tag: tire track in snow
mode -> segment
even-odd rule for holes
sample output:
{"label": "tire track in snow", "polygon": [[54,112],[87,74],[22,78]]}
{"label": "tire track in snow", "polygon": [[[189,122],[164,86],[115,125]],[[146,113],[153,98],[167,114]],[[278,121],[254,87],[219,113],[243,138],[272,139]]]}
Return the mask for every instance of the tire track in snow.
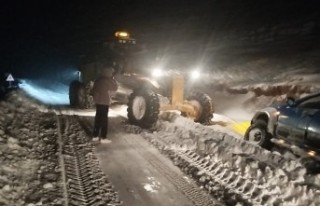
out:
{"label": "tire track in snow", "polygon": [[[127,132],[139,133],[146,139],[153,144],[162,152],[171,158],[174,163],[179,166],[181,170],[190,175],[199,183],[203,185],[215,198],[228,205],[318,205],[319,200],[318,195],[319,190],[309,183],[310,177],[304,176],[305,170],[300,164],[294,161],[284,159],[284,157],[274,154],[229,135],[214,131],[208,131],[211,129],[178,117],[177,119],[173,118],[174,123],[165,121],[161,122],[157,125],[157,130],[150,134],[150,131],[138,129],[133,126],[128,125]],[[317,181],[316,176],[313,180]]]}
{"label": "tire track in snow", "polygon": [[202,185],[206,189],[210,192],[210,194],[218,198],[228,205],[233,205],[237,202],[247,205],[264,205],[268,199],[263,192],[263,188],[254,184],[252,181],[232,171],[232,168],[228,168],[220,162],[213,163],[198,154],[194,151],[176,147],[174,147],[172,142],[168,143],[159,138],[153,138],[153,136],[148,134],[142,136],[151,143],[163,153],[167,155],[180,169],[190,175]]}
{"label": "tire track in snow", "polygon": [[65,206],[76,206],[80,205],[87,206],[98,206],[102,205],[113,206],[117,206],[122,205],[118,197],[117,193],[113,190],[113,186],[109,183],[100,169],[98,160],[96,158],[93,151],[94,149],[91,143],[89,143],[82,131],[82,129],[76,119],[63,116],[57,114],[59,155],[61,171],[63,178],[63,183]]}
{"label": "tire track in snow", "polygon": [[[127,138],[124,140],[128,144],[129,144],[137,150],[145,159],[171,182],[180,190],[197,206],[221,206],[221,204],[215,202],[218,202],[209,196],[209,195],[194,184],[189,182],[184,178],[180,175],[173,171],[168,166],[163,163],[147,148],[133,138]],[[141,138],[140,136],[136,136],[136,138]],[[139,149],[142,148],[144,149]]]}

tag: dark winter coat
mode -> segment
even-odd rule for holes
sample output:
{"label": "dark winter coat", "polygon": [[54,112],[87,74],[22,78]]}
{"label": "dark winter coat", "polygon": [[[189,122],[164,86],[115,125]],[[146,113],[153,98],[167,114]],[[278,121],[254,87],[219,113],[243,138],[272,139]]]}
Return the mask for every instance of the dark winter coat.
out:
{"label": "dark winter coat", "polygon": [[116,91],[118,87],[117,83],[116,82],[112,77],[105,76],[101,76],[95,80],[92,91],[93,99],[95,103],[95,104],[104,105],[110,105],[111,101],[111,93]]}

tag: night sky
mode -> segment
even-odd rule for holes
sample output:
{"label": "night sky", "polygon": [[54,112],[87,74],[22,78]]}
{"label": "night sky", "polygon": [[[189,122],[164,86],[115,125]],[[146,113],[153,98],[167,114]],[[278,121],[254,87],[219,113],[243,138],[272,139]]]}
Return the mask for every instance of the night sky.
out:
{"label": "night sky", "polygon": [[122,15],[114,8],[120,5],[106,4],[107,0],[102,4],[94,4],[88,3],[76,4],[71,1],[62,1],[46,0],[44,1],[24,1],[18,2],[10,1],[2,2],[0,7],[2,31],[1,32],[1,61],[3,66],[2,70],[10,70],[22,75],[31,74],[39,71],[57,69],[63,69],[64,67],[73,66],[77,61],[78,56],[90,48],[90,46],[101,40],[103,36],[110,35],[114,29],[115,15]]}
{"label": "night sky", "polygon": [[1,60],[1,70],[18,74],[30,76],[48,71],[77,66],[79,56],[93,51],[95,46],[102,43],[106,39],[113,35],[114,31],[124,29],[136,34],[140,32],[140,36],[143,36],[142,32],[145,23],[154,21],[157,24],[167,24],[171,22],[170,17],[180,18],[185,15],[179,14],[179,7],[187,15],[189,10],[193,10],[192,6],[188,9],[190,3],[196,4],[192,1],[182,6],[179,1],[140,1],[121,0],[111,1],[64,1],[52,0],[34,1],[1,1],[0,11],[1,17]]}
{"label": "night sky", "polygon": [[[300,15],[315,19],[319,18],[319,6],[316,0],[302,1],[288,1],[246,0],[248,1],[214,0],[193,1],[189,0],[180,1],[168,0],[156,1],[152,0],[138,1],[130,0],[80,1],[62,1],[57,0],[25,1],[3,0],[0,4],[0,23],[1,27],[0,40],[0,55],[1,71],[11,72],[19,76],[32,76],[41,74],[51,71],[58,71],[68,68],[76,68],[80,55],[92,52],[95,47],[111,36],[116,30],[123,29],[130,31],[140,42],[159,42],[159,45],[169,45],[173,42],[182,41],[192,41],[201,38],[209,41],[214,32],[221,34],[234,30],[241,31],[242,28],[250,29],[264,25],[273,24],[279,21],[295,21],[301,19]],[[201,35],[208,34],[208,36]]]}

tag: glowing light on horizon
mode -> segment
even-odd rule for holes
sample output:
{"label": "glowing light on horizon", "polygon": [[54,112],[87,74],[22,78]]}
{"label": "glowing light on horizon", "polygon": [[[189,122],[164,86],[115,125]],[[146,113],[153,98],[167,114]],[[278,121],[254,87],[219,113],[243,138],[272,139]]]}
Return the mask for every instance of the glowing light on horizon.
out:
{"label": "glowing light on horizon", "polygon": [[[46,85],[37,84],[36,81],[28,80],[21,80],[20,88],[26,92],[29,95],[39,101],[45,104],[52,105],[68,105],[69,103],[69,93],[68,95],[69,90],[67,85],[64,85],[56,83],[57,84],[56,88],[52,89],[45,86]],[[53,81],[52,84],[56,84]]]}

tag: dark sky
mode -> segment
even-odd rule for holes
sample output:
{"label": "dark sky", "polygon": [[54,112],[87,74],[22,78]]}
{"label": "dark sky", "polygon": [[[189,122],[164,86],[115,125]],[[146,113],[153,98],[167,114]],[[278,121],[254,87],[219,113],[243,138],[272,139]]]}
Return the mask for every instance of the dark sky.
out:
{"label": "dark sky", "polygon": [[115,28],[114,23],[116,20],[115,16],[122,15],[122,11],[115,9],[120,6],[122,1],[118,1],[117,5],[106,1],[102,4],[84,3],[76,3],[72,1],[45,0],[41,1],[29,1],[2,1],[0,6],[1,20],[1,63],[6,66],[5,70],[9,69],[17,72],[23,74],[47,68],[62,67],[74,64],[78,56],[88,48],[88,45],[93,44],[101,39],[105,35],[110,35]]}
{"label": "dark sky", "polygon": [[143,28],[146,22],[152,22],[159,27],[166,24],[170,24],[174,17],[179,18],[197,11],[193,5],[200,5],[195,1],[184,1],[182,5],[180,1],[171,1],[167,0],[159,1],[137,1],[127,0],[83,1],[43,0],[36,1],[32,0],[24,1],[7,0],[0,3],[1,25],[0,44],[1,42],[0,52],[1,70],[24,75],[29,74],[33,75],[36,72],[43,72],[47,70],[62,69],[69,66],[76,66],[78,58],[81,54],[90,52],[94,45],[100,43],[105,39],[110,37],[116,30],[125,29],[141,35],[145,28]]}
{"label": "dark sky", "polygon": [[30,0],[26,1],[4,0],[0,2],[0,55],[1,71],[7,71],[28,76],[52,70],[56,71],[69,67],[76,67],[80,54],[91,52],[95,45],[110,37],[117,29],[125,29],[132,32],[138,39],[156,42],[159,38],[168,42],[180,40],[184,38],[199,38],[200,34],[215,32],[223,33],[234,29],[254,27],[260,24],[280,21],[279,16],[283,20],[290,19],[294,21],[300,19],[299,15],[308,13],[317,15],[317,11],[316,0],[303,1],[285,0],[248,0],[244,1],[236,0],[204,0],[200,1],[188,0],[116,0],[92,1],[60,0]]}

